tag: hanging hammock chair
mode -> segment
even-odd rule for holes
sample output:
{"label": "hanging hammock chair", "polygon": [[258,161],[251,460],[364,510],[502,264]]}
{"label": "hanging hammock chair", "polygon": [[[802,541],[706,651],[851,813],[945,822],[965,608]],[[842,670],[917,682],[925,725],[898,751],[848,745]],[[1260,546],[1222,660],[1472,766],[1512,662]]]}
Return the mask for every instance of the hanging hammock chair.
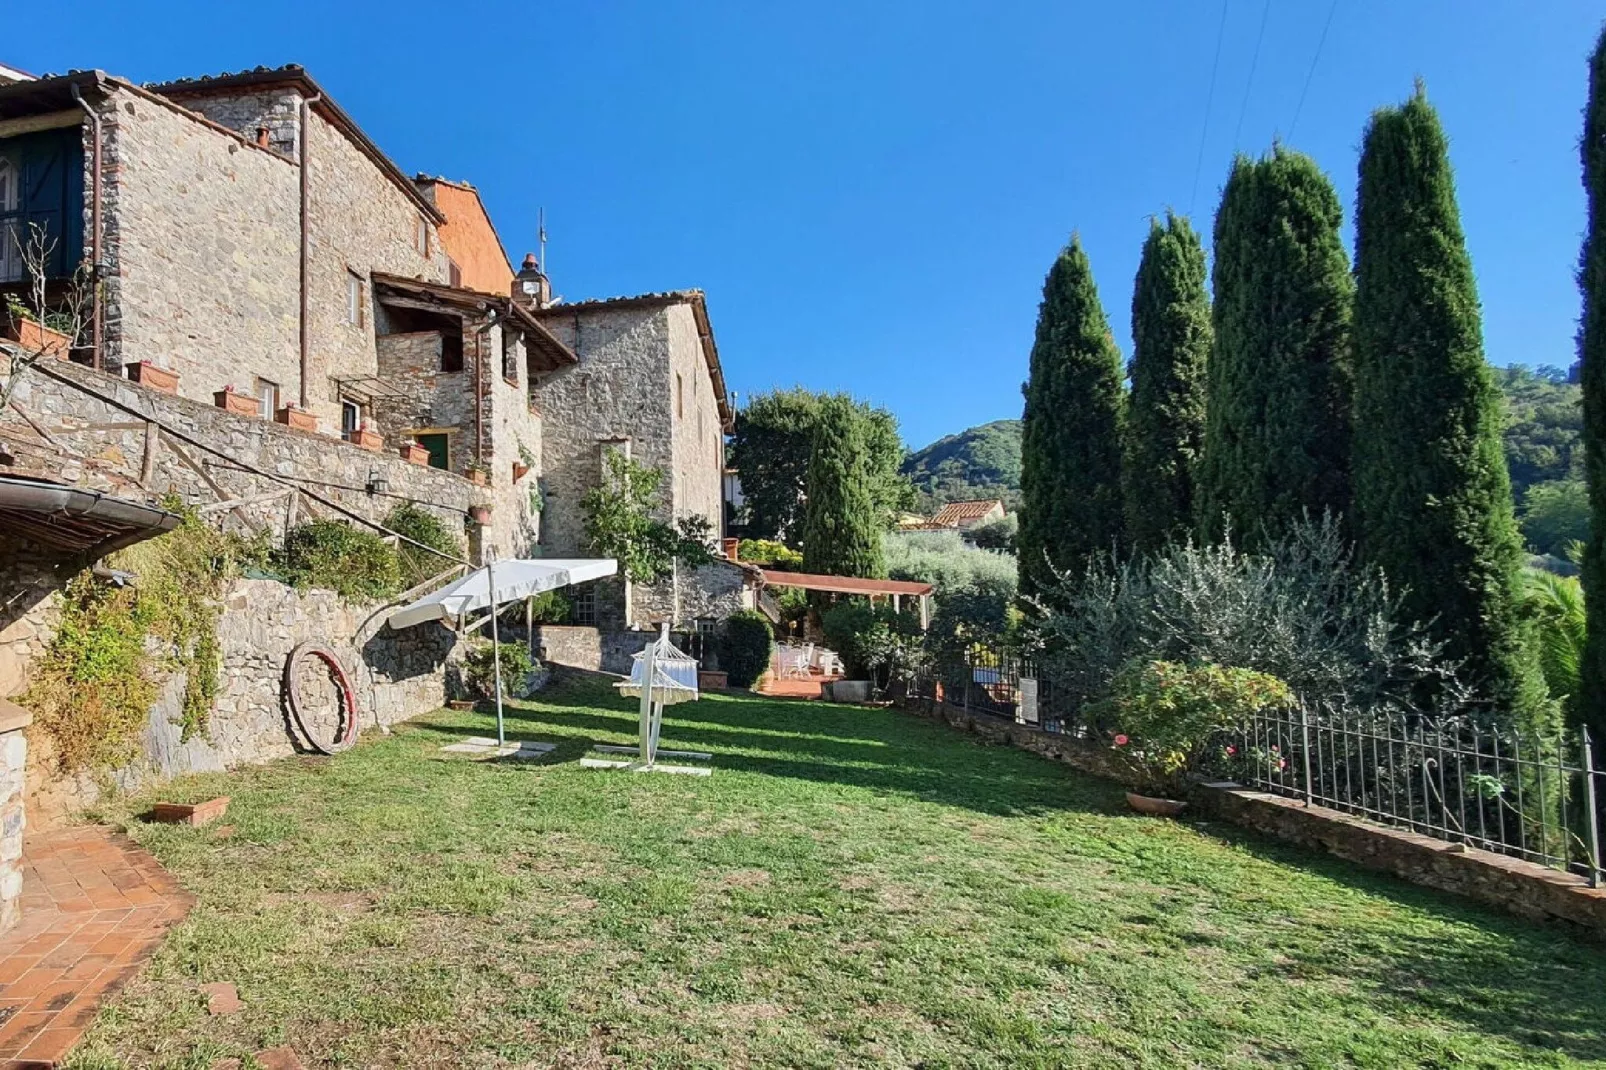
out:
{"label": "hanging hammock chair", "polygon": [[649,643],[644,650],[634,656],[630,678],[616,684],[622,695],[640,699],[639,744],[640,761],[650,768],[656,760],[664,710],[667,706],[695,700],[699,697],[698,682],[698,662],[675,647],[670,641],[666,623],[659,638]]}

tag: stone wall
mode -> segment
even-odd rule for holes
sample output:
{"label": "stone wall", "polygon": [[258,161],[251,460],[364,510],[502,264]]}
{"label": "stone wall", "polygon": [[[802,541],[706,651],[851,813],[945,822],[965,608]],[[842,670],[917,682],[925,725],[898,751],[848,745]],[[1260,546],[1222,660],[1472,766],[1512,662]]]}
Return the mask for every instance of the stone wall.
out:
{"label": "stone wall", "polygon": [[671,440],[672,416],[668,367],[669,328],[667,310],[662,306],[613,309],[606,306],[576,307],[571,315],[560,315],[561,308],[541,316],[546,326],[579,357],[579,363],[556,372],[541,382],[538,399],[544,426],[542,477],[547,497],[542,526],[542,545],[548,557],[583,556],[586,548],[580,499],[601,480],[603,444],[627,439],[631,457],[640,464],[662,468],[668,480],[673,460]]}
{"label": "stone wall", "polygon": [[379,335],[376,339],[378,374],[384,383],[385,395],[376,397],[370,410],[388,442],[397,441],[401,432],[432,428],[458,428],[458,441],[452,443],[451,469],[461,474],[472,457],[462,441],[461,428],[472,420],[473,394],[468,371],[447,372],[441,370],[442,333],[438,330]]}
{"label": "stone wall", "polygon": [[713,381],[709,373],[692,305],[683,303],[668,307],[671,370],[675,378],[675,416],[672,434],[673,503],[676,517],[701,516],[711,521],[715,537],[722,535],[723,501],[724,438]]}
{"label": "stone wall", "polygon": [[756,577],[736,563],[722,560],[648,585],[639,585],[635,588],[633,602],[636,621],[647,626],[669,621],[673,626],[700,619],[724,619],[739,610],[756,608],[757,590]]}
{"label": "stone wall", "polygon": [[[254,500],[227,514],[229,524],[280,530],[288,518],[289,498],[255,501],[303,480],[307,491],[297,508],[301,516],[340,514],[310,497],[312,493],[364,518],[379,522],[401,499],[412,499],[441,518],[452,531],[462,530],[469,506],[488,502],[486,491],[453,474],[404,462],[395,451],[372,452],[343,441],[296,430],[258,418],[233,414],[216,406],[160,392],[70,363],[57,361],[39,365],[22,379],[14,399],[42,429],[75,454],[71,466],[47,474],[56,480],[152,501],[170,492],[205,509],[220,498]],[[147,438],[143,419],[148,417],[174,431],[175,437],[162,436],[148,482],[141,484]],[[371,473],[388,481],[387,495],[370,495],[365,489]],[[7,437],[7,426],[0,423],[0,441]]]}
{"label": "stone wall", "polygon": [[461,273],[461,285],[467,288],[500,295],[508,295],[514,276],[507,255],[474,187],[437,178],[418,180],[419,188],[446,217],[448,222],[439,228],[442,243],[451,259],[457,263]]}
{"label": "stone wall", "polygon": [[[314,410],[338,429],[339,391],[332,378],[373,375],[376,365],[370,273],[375,271],[441,283],[449,282],[449,267],[432,219],[355,145],[314,111],[305,137],[308,149],[311,251],[308,284],[313,360],[310,401]],[[354,271],[363,282],[364,313],[357,324],[347,322],[347,279]],[[416,247],[419,220],[425,220],[430,255],[426,256]]]}
{"label": "stone wall", "polygon": [[180,374],[180,391],[203,400],[230,384],[249,394],[257,376],[278,383],[292,401],[299,377],[298,306],[299,282],[299,179],[295,165],[271,151],[246,144],[194,118],[172,104],[124,89],[114,89],[98,109],[103,124],[103,211],[105,235],[105,357],[108,368],[143,359]]}
{"label": "stone wall", "polygon": [[[1325,851],[1366,868],[1388,873],[1413,883],[1456,894],[1533,920],[1565,922],[1596,939],[1606,939],[1606,888],[1591,889],[1583,878],[1514,858],[1371,823],[1344,813],[1269,794],[1245,790],[1233,784],[1200,785],[1192,795],[1194,804],[1225,820],[1290,842]],[[941,702],[911,698],[905,707],[997,744],[1014,746],[1070,765],[1085,772],[1119,781],[1123,772],[1106,748]]]}
{"label": "stone wall", "polygon": [[176,94],[173,99],[182,106],[240,134],[247,139],[256,142],[260,131],[267,130],[267,147],[289,159],[300,161],[300,93],[292,89],[269,88],[260,90],[241,89],[227,96],[187,96]]}
{"label": "stone wall", "polygon": [[537,626],[535,647],[541,660],[550,664],[594,671],[601,670],[603,661],[601,633],[596,627],[543,624]]}
{"label": "stone wall", "polygon": [[29,665],[47,648],[59,617],[59,600],[54,597],[64,579],[54,568],[54,558],[42,548],[16,536],[0,534],[0,699],[25,690]]}

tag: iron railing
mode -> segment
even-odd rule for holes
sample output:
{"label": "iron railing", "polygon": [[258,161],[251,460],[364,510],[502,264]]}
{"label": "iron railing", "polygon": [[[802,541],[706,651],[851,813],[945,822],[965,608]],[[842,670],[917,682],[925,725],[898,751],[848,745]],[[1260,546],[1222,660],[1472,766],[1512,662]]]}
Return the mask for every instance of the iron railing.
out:
{"label": "iron railing", "polygon": [[1243,730],[1223,745],[1218,771],[1247,786],[1334,809],[1441,840],[1477,847],[1583,875],[1597,886],[1602,875],[1598,799],[1603,785],[1587,729],[1550,736],[1483,724],[1464,718],[1433,719],[1417,715],[1334,711],[1312,712],[1302,708],[1258,711]]}
{"label": "iron railing", "polygon": [[[1448,842],[1480,848],[1578,874],[1597,887],[1605,876],[1600,840],[1601,804],[1606,802],[1606,772],[1600,768],[1587,729],[1550,736],[1458,718],[1436,718],[1395,712],[1313,711],[1303,708],[1260,711],[1243,727],[1212,743],[1208,775]],[[1097,723],[1059,693],[1032,658],[1000,646],[979,643],[928,662],[910,685],[911,693],[1075,737],[1104,740],[1114,728]]]}

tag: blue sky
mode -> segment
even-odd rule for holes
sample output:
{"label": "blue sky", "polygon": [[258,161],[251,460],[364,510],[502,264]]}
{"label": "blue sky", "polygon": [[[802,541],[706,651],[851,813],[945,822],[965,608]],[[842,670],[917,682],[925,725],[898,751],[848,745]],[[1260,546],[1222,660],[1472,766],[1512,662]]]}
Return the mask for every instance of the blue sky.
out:
{"label": "blue sky", "polygon": [[40,73],[95,66],[142,82],[299,61],[408,173],[426,171],[478,184],[514,260],[534,245],[536,207],[546,207],[553,283],[569,299],[685,287],[706,289],[730,387],[744,395],[783,384],[847,390],[893,409],[913,446],[986,420],[1017,416],[1042,276],[1073,229],[1086,244],[1117,339],[1128,352],[1130,286],[1149,215],[1171,206],[1207,225],[1234,150],[1262,152],[1277,135],[1327,168],[1350,211],[1361,130],[1371,109],[1404,98],[1420,74],[1449,131],[1466,229],[1480,285],[1491,361],[1569,364],[1579,306],[1573,275],[1584,217],[1577,151],[1588,53],[1606,10],[1578,0],[1226,0],[1183,2],[740,2],[342,3],[258,5],[57,1],[8,9],[0,60]]}

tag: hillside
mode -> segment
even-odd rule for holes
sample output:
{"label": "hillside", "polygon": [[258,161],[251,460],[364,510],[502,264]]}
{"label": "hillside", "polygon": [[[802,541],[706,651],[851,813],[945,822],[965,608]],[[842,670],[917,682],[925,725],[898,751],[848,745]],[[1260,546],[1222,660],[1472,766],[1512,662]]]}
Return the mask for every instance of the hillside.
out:
{"label": "hillside", "polygon": [[925,504],[934,505],[956,500],[1001,497],[1011,511],[1019,507],[1020,477],[1021,424],[1019,420],[998,420],[947,436],[906,456],[902,469],[920,492]]}
{"label": "hillside", "polygon": [[[1516,365],[1494,371],[1505,398],[1507,411],[1505,446],[1515,497],[1520,506],[1529,488],[1537,483],[1568,483],[1581,479],[1580,414],[1579,387],[1559,368]],[[1012,511],[1019,506],[1020,494],[1020,420],[998,420],[948,436],[906,456],[902,469],[921,493],[926,506],[970,498],[1001,497]]]}

